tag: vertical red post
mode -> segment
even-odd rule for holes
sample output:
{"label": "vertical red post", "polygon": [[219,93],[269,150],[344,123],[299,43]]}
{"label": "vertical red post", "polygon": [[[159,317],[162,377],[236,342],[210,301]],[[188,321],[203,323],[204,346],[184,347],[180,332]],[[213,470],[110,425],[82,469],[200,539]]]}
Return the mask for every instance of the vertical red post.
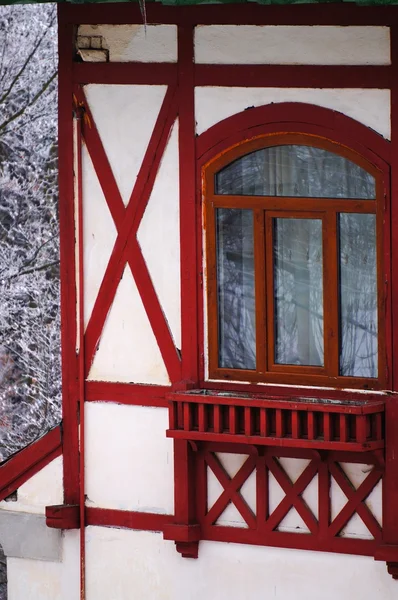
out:
{"label": "vertical red post", "polygon": [[196,214],[196,174],[195,141],[194,75],[194,27],[188,24],[178,26],[178,88],[179,144],[180,219],[181,266],[182,358],[182,380],[189,386],[196,385],[198,381],[198,312],[196,266],[197,233]]}
{"label": "vertical red post", "polygon": [[[178,25],[178,104],[179,126],[180,217],[181,273],[182,378],[182,385],[188,388],[198,384],[198,322],[196,268],[196,174],[195,141],[194,84],[194,28],[191,24]],[[199,527],[197,520],[195,485],[195,454],[190,443],[184,440],[174,440],[175,522],[164,530],[165,538],[175,540],[177,549],[184,557],[197,558],[198,554]]]}
{"label": "vertical red post", "polygon": [[[376,559],[386,560],[388,570],[394,578],[398,578],[398,521],[397,517],[398,493],[398,396],[392,395],[386,399],[385,412],[385,474],[383,480],[383,544],[376,553]],[[392,77],[391,100],[391,226],[392,239],[394,240],[398,234],[398,81],[397,77],[398,63],[398,26],[392,26],[390,30],[391,34],[391,62],[396,75]],[[393,350],[392,371],[392,389],[398,392],[398,243],[391,243],[391,262],[392,266],[391,281],[392,307],[391,315],[392,319],[392,346]]]}
{"label": "vertical red post", "polygon": [[64,504],[79,505],[79,450],[78,427],[79,423],[78,410],[78,362],[76,354],[77,336],[75,261],[74,187],[73,182],[73,135],[72,102],[73,32],[73,26],[63,18],[64,6],[58,5],[59,46],[59,118],[58,122],[59,132],[59,193],[60,243],[61,283],[62,381],[63,407],[63,456]]}

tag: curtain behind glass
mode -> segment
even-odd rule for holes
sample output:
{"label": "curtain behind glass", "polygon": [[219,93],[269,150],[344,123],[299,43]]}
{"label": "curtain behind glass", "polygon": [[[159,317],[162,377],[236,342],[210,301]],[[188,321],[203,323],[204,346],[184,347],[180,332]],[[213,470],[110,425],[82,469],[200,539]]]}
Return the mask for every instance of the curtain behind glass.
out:
{"label": "curtain behind glass", "polygon": [[253,215],[251,210],[229,209],[217,209],[216,214],[217,285],[218,313],[219,363],[220,368],[255,369],[256,365],[255,306],[253,228]]}
{"label": "curtain behind glass", "polygon": [[215,183],[216,194],[260,196],[313,197],[322,198],[352,198],[375,199],[375,180],[373,176],[351,161],[341,156],[322,149],[309,146],[287,145],[261,149],[240,158],[233,162],[216,174]]}

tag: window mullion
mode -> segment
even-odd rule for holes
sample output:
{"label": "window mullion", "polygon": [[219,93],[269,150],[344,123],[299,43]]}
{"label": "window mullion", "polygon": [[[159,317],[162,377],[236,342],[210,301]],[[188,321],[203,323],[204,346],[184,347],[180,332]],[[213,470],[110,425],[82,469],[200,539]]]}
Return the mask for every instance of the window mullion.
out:
{"label": "window mullion", "polygon": [[338,259],[337,220],[337,213],[334,211],[329,211],[325,214],[323,223],[324,231],[324,245],[323,249],[324,271],[324,332],[325,354],[325,367],[328,375],[332,377],[338,377],[339,373],[339,350],[340,346],[339,331],[339,282]]}
{"label": "window mullion", "polygon": [[267,313],[266,304],[266,281],[265,242],[264,211],[260,209],[253,210],[254,216],[253,222],[254,224],[254,245],[255,267],[255,295],[256,317],[256,368],[257,372],[262,374],[266,372],[267,368],[267,321],[266,317]]}

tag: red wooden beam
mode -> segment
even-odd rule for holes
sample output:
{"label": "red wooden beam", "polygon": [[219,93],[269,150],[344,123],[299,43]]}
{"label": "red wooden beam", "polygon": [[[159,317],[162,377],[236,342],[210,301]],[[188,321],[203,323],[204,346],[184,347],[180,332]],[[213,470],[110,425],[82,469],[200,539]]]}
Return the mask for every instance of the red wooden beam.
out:
{"label": "red wooden beam", "polygon": [[177,76],[177,65],[170,63],[136,63],[132,62],[126,63],[79,63],[75,62],[73,65],[73,79],[74,83],[85,84],[91,83],[100,84],[115,84],[168,85],[175,84]]}
{"label": "red wooden beam", "polygon": [[150,531],[163,531],[164,527],[172,522],[173,515],[131,511],[127,511],[112,509],[107,509],[92,507],[86,507],[86,525],[113,527]]}
{"label": "red wooden beam", "polygon": [[91,402],[101,401],[99,402],[113,402],[121,404],[157,407],[168,407],[168,402],[165,397],[170,391],[171,387],[152,385],[144,385],[123,383],[96,381],[86,381],[85,386],[86,401]]}
{"label": "red wooden beam", "polygon": [[29,479],[56,458],[62,454],[61,430],[60,427],[56,427],[38,440],[17,453],[10,458],[4,463],[0,465],[0,500],[4,499],[16,490]]}
{"label": "red wooden beam", "polygon": [[[351,5],[327,4],[327,11],[324,4],[316,5],[263,6],[253,3],[240,5],[235,3],[218,5],[192,6],[163,6],[158,3],[149,3],[146,8],[147,24],[196,24],[289,25],[383,25],[387,26],[394,22],[398,13],[397,6],[379,6],[381,7]],[[72,24],[91,24],[95,23],[118,24],[142,24],[142,15],[138,5],[128,4],[94,4],[74,5],[66,3],[61,5],[62,15],[65,22]]]}
{"label": "red wooden beam", "polygon": [[347,66],[341,65],[337,66],[323,65],[231,65],[195,64],[195,86],[257,87],[300,88],[376,88],[380,89],[392,87],[394,74],[392,66]]}

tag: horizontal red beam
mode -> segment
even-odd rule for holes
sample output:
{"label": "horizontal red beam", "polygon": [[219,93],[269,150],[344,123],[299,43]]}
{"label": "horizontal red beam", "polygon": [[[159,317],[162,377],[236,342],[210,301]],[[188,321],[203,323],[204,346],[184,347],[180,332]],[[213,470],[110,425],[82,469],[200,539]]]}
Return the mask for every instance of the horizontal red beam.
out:
{"label": "horizontal red beam", "polygon": [[0,466],[0,500],[4,499],[16,490],[29,479],[62,453],[61,431],[60,427],[56,427],[38,440],[16,454]]}
{"label": "horizontal red beam", "polygon": [[122,404],[155,407],[167,407],[168,403],[165,398],[166,394],[170,393],[171,388],[166,386],[146,385],[121,383],[92,381],[86,381],[85,388],[85,400],[91,402],[101,401],[102,402],[112,402]]}
{"label": "horizontal red beam", "polygon": [[322,439],[306,440],[308,439],[295,439],[287,437],[263,437],[254,435],[250,436],[240,434],[236,434],[175,430],[166,430],[166,437],[177,439],[182,439],[190,441],[218,442],[255,445],[277,447],[298,448],[320,450],[349,451],[358,452],[367,452],[371,450],[377,450],[384,447],[384,440],[364,442],[365,443],[353,442],[325,441]]}
{"label": "horizontal red beam", "polygon": [[138,63],[134,62],[126,63],[80,63],[73,63],[73,79],[74,83],[85,84],[89,83],[102,84],[162,84],[169,85],[175,83],[177,76],[177,65],[169,63]]}
{"label": "horizontal red beam", "polygon": [[274,531],[266,534],[259,533],[255,530],[223,526],[202,526],[201,535],[202,540],[218,541],[232,543],[240,543],[265,546],[331,552],[368,556],[374,556],[379,543],[373,540],[334,537],[329,539],[302,533],[294,533],[278,531]]}
{"label": "horizontal red beam", "polygon": [[[146,8],[147,24],[178,24],[216,24],[293,25],[388,25],[394,22],[398,14],[398,6],[384,6],[378,7],[334,4],[274,6],[263,6],[254,3],[247,4],[230,4],[194,6],[163,6],[158,3],[147,3]],[[72,5],[65,3],[60,6],[61,12],[61,23],[80,24],[104,23],[109,24],[142,24],[142,15],[138,4],[96,4]]]}
{"label": "horizontal red beam", "polygon": [[172,523],[174,519],[174,515],[152,513],[131,511],[125,511],[113,509],[106,509],[91,507],[86,507],[86,525],[111,527],[150,531],[155,531],[162,532],[164,527]]}
{"label": "horizontal red beam", "polygon": [[302,65],[215,65],[195,64],[195,86],[202,86],[273,87],[308,88],[391,88],[394,74],[391,66],[336,66]]}

